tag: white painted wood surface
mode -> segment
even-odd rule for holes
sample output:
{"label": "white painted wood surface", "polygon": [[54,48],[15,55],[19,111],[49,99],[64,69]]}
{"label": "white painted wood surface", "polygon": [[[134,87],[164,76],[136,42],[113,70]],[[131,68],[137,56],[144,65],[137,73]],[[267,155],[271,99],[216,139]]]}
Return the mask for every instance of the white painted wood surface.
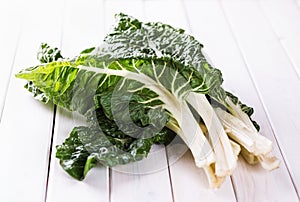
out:
{"label": "white painted wood surface", "polygon": [[[0,91],[0,121],[4,104],[5,98],[7,92],[8,84],[14,61],[15,54],[20,33],[21,30],[22,18],[25,15],[21,8],[23,4],[19,5],[15,2],[11,1],[0,7],[0,23],[2,28],[0,34],[0,45],[1,43],[0,54],[5,59],[1,60],[0,65],[1,70]],[[12,19],[8,21],[7,18]]]}
{"label": "white painted wood surface", "polygon": [[[0,167],[0,201],[10,202],[21,201],[33,202],[38,201],[58,202],[63,201],[99,201],[103,202],[144,201],[239,201],[243,202],[278,201],[299,201],[300,175],[299,151],[297,146],[300,141],[300,109],[299,105],[300,93],[300,62],[299,58],[300,46],[300,7],[296,1],[242,0],[132,0],[128,1],[116,0],[63,0],[45,1],[31,0],[1,1],[0,14],[0,53],[2,57],[0,61],[1,72],[0,85],[0,154],[2,163]],[[37,48],[42,41],[61,48],[64,55],[71,57],[78,54],[82,49],[98,45],[114,21],[113,15],[119,12],[129,13],[144,21],[161,21],[186,30],[204,44],[204,49],[215,66],[221,69],[225,80],[224,87],[235,93],[245,102],[255,108],[255,118],[260,124],[262,133],[274,142],[274,152],[281,160],[280,168],[272,172],[265,171],[258,166],[249,166],[243,160],[239,161],[238,167],[232,177],[227,179],[220,190],[209,190],[203,171],[196,168],[189,152],[169,167],[164,147],[155,158],[160,159],[162,167],[159,171],[146,174],[128,174],[103,167],[98,167],[92,170],[84,182],[77,182],[67,175],[60,167],[55,155],[55,145],[61,143],[77,123],[69,113],[60,108],[55,109],[52,105],[45,106],[33,99],[23,88],[24,81],[15,79],[14,74],[24,67],[35,65]],[[142,169],[137,165],[133,165],[137,170]]]}

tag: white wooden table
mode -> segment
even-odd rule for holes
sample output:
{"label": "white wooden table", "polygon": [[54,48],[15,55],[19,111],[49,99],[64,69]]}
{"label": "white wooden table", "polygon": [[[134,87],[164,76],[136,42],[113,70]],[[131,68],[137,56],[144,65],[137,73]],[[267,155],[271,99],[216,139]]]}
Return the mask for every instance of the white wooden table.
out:
{"label": "white wooden table", "polygon": [[[283,201],[292,202],[299,201],[300,179],[300,42],[300,3],[295,0],[201,0],[195,1],[181,0],[53,0],[1,1],[0,6],[0,157],[0,202],[60,202],[65,201],[114,202],[156,201],[160,202],[229,201],[251,202],[274,201]],[[100,44],[105,34],[114,21],[113,14],[123,12],[134,16],[144,21],[161,21],[186,30],[205,45],[204,49],[216,67],[221,68],[225,80],[224,86],[238,95],[245,102],[255,109],[255,119],[260,123],[262,133],[274,142],[274,152],[281,160],[280,168],[272,172],[267,172],[259,166],[249,166],[241,159],[233,176],[227,180],[219,190],[210,190],[202,170],[196,169],[189,151],[176,163],[158,172],[146,175],[133,175],[121,173],[104,167],[98,167],[89,174],[85,181],[79,182],[68,176],[61,168],[55,156],[55,145],[60,144],[68,135],[74,124],[68,113],[51,105],[46,106],[33,99],[23,88],[24,82],[13,77],[20,69],[36,64],[36,53],[42,41],[61,48],[64,55],[73,56],[79,53],[82,49]]]}

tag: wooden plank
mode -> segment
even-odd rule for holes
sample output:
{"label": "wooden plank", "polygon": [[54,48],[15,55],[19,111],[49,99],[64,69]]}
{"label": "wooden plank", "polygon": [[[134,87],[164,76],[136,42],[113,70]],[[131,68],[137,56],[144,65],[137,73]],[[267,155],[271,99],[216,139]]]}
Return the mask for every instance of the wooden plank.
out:
{"label": "wooden plank", "polygon": [[[144,161],[132,164],[122,167],[112,168],[111,173],[111,201],[115,202],[122,201],[172,201],[172,197],[167,166],[167,161],[165,151],[165,149],[157,147],[153,149],[150,155]],[[107,1],[105,10],[106,12],[106,25],[108,30],[113,22],[112,16],[116,13],[122,12],[133,16],[141,20],[145,20],[145,13],[143,13],[143,2],[135,0],[136,1]],[[151,155],[156,153],[156,155]]]}
{"label": "wooden plank", "polygon": [[[25,82],[16,78],[12,75],[10,80],[0,128],[0,146],[1,158],[5,165],[0,167],[0,185],[1,189],[0,196],[0,201],[14,201],[39,202],[44,200],[48,162],[48,151],[52,128],[53,112],[53,105],[46,106],[33,99],[31,95],[24,90],[23,86]],[[61,27],[60,23],[62,10],[58,1],[54,1],[46,7],[51,11],[51,15],[45,15],[45,1],[31,1],[24,3],[22,8],[27,12],[24,18],[23,30],[14,63],[13,75],[24,68],[37,64],[36,55],[40,43],[44,41],[55,42],[59,42],[61,31]]]}
{"label": "wooden plank", "polygon": [[259,2],[268,20],[271,24],[275,32],[278,39],[282,45],[282,47],[286,52],[294,67],[298,75],[300,80],[300,60],[299,56],[300,36],[300,9],[298,5],[297,5],[295,1],[291,2],[275,2],[267,0],[259,1]]}
{"label": "wooden plank", "polygon": [[[275,136],[277,140],[288,167],[294,183],[298,190],[300,180],[299,163],[297,155],[295,155],[295,149],[299,140],[300,110],[297,103],[300,96],[299,90],[300,86],[300,81],[297,77],[291,64],[274,33],[270,25],[263,15],[257,2],[249,1],[238,2],[222,1],[222,7],[225,13],[225,17],[229,23],[234,37],[237,42],[245,63],[260,97]],[[266,188],[262,195],[266,197],[266,194],[275,199],[288,200],[284,197],[291,197],[288,201],[298,201],[291,185],[286,179],[283,184],[284,174],[276,175],[281,171],[280,169],[268,174],[274,176],[272,180],[268,180],[265,184]],[[244,85],[247,93],[252,96],[255,94],[249,93],[249,85]],[[258,188],[255,186],[253,193],[257,194]],[[276,186],[271,189],[268,188],[272,185]],[[285,166],[283,161],[281,167]],[[267,133],[263,133],[270,138]],[[263,119],[260,123],[264,124]],[[277,153],[275,148],[274,153]]]}
{"label": "wooden plank", "polygon": [[[108,169],[105,167],[97,167],[91,170],[87,177],[84,181],[78,181],[68,175],[61,167],[58,160],[55,157],[55,145],[60,144],[68,137],[73,127],[82,125],[78,119],[70,112],[58,107],[57,116],[55,122],[55,130],[53,140],[53,146],[47,196],[47,202],[58,202],[67,200],[72,202],[87,201],[99,201],[104,202],[109,200]],[[83,50],[90,47],[97,46],[101,43],[104,34],[103,13],[104,8],[102,2],[97,0],[91,0],[87,2],[83,0],[74,1],[70,0],[67,0],[65,5],[63,31],[62,42],[62,54],[69,57],[73,57],[79,54]]]}
{"label": "wooden plank", "polygon": [[[188,151],[183,157],[178,160],[178,155],[182,155],[180,153],[174,156],[174,151],[173,153],[172,147],[168,147],[168,151],[169,159],[171,180],[173,189],[174,199],[176,201],[212,201],[214,200],[219,201],[235,201],[235,197],[234,194],[230,179],[227,179],[222,188],[219,190],[214,191],[209,189],[203,169],[196,168],[193,158]],[[184,10],[185,8],[181,1],[146,1],[145,10],[147,15],[147,19],[149,19],[152,21],[160,21],[164,23],[167,23],[175,27],[186,29],[187,33],[191,32],[190,27],[191,25],[192,29],[197,23],[189,21]],[[166,9],[171,5],[172,12],[166,12]],[[180,149],[174,149],[178,151]]]}
{"label": "wooden plank", "polygon": [[22,2],[9,1],[0,7],[0,26],[2,27],[0,35],[0,55],[3,57],[0,61],[1,72],[0,89],[0,122],[1,120],[3,107],[9,80],[12,69],[14,58],[16,51],[17,44],[21,29],[22,20],[21,20],[24,14],[21,8]]}
{"label": "wooden plank", "polygon": [[165,201],[167,202],[172,201],[172,196],[168,172],[168,166],[164,147],[153,147],[150,152],[147,158],[139,162],[130,164],[125,166],[120,166],[112,168],[111,175],[111,201],[115,202],[120,201],[145,201],[149,202],[156,201]]}
{"label": "wooden plank", "polygon": [[170,170],[175,201],[183,202],[188,201],[194,202],[199,201],[212,201],[229,202],[236,201],[231,183],[229,178],[225,181],[221,188],[216,190],[210,189],[208,184],[206,175],[203,169],[196,168],[192,154],[188,151],[182,158],[170,166]]}

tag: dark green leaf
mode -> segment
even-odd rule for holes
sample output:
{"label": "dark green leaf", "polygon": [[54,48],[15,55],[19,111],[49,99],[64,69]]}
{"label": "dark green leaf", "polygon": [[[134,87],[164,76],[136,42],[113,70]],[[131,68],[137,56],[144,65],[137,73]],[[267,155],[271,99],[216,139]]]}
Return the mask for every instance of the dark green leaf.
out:
{"label": "dark green leaf", "polygon": [[113,166],[141,160],[147,156],[153,143],[160,143],[169,141],[173,138],[173,134],[169,131],[165,130],[162,132],[151,138],[140,139],[124,138],[125,139],[114,138],[107,136],[100,130],[96,128],[80,127],[76,127],[62,145],[57,146],[56,156],[60,161],[61,166],[73,177],[79,180],[83,180],[90,169],[96,166],[97,162],[99,162],[103,165],[109,166]]}
{"label": "dark green leaf", "polygon": [[44,43],[42,43],[40,47],[40,49],[38,53],[37,58],[41,63],[48,63],[59,60],[59,59],[63,59],[63,58],[59,49],[57,48],[51,48],[48,44]]}

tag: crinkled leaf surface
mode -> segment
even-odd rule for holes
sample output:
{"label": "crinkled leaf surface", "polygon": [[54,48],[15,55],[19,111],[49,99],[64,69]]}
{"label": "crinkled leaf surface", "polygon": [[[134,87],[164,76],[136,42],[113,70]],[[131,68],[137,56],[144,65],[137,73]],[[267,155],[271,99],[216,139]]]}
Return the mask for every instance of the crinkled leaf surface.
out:
{"label": "crinkled leaf surface", "polygon": [[[184,33],[184,30],[180,29],[176,29],[168,25],[159,22],[153,23],[144,23],[133,17],[121,13],[116,15],[116,23],[111,33],[105,37],[105,43],[107,44],[99,48],[94,52],[104,52],[111,53],[106,56],[111,59],[116,58],[128,58],[132,57],[145,58],[171,58],[182,64],[195,68],[200,74],[207,86],[210,86],[206,90],[202,89],[198,92],[207,93],[218,102],[224,106],[229,108],[224,99],[228,96],[232,99],[234,103],[239,103],[244,112],[251,116],[253,109],[238,101],[238,98],[231,93],[225,91],[221,86],[223,81],[221,73],[218,69],[212,67],[207,61],[202,52],[203,45],[200,43],[193,37]],[[254,126],[259,130],[259,126],[254,120],[253,122]]]}
{"label": "crinkled leaf surface", "polygon": [[66,172],[67,172],[73,177],[79,180],[84,179],[89,170],[97,165],[97,161],[106,166],[112,166],[125,164],[136,161],[141,160],[147,156],[153,143],[162,143],[166,142],[166,137],[168,137],[168,130],[163,130],[158,134],[152,138],[138,139],[134,139],[129,137],[125,138],[115,138],[108,136],[98,128],[88,127],[75,127],[69,136],[62,145],[57,146],[56,157],[60,159],[60,164]]}

